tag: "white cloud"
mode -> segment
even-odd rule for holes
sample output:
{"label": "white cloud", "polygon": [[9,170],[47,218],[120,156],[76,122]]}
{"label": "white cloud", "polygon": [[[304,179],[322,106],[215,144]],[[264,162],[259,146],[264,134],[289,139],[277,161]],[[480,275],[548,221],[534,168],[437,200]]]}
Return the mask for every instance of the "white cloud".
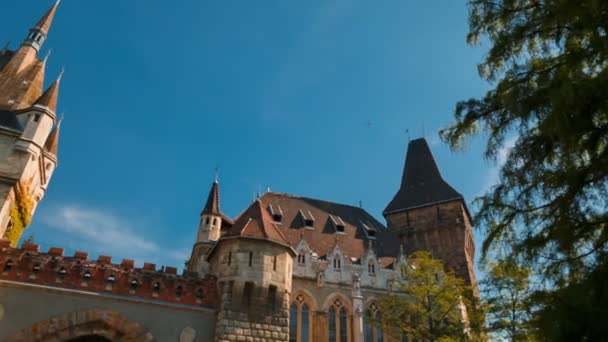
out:
{"label": "white cloud", "polygon": [[[141,229],[137,230],[133,220],[126,219],[115,214],[108,210],[71,205],[64,205],[53,210],[49,210],[41,215],[42,221],[51,228],[67,234],[67,238],[77,241],[80,250],[123,258],[133,259],[139,264],[146,262],[164,263],[168,262],[175,266],[180,266],[189,256],[190,251],[186,248],[174,249],[160,247],[158,243],[146,237],[146,232]],[[142,223],[140,227],[146,227]]]}
{"label": "white cloud", "polygon": [[483,185],[483,186],[480,190],[480,195],[484,194],[485,192],[493,186],[498,184],[500,179],[500,170],[507,160],[509,154],[511,150],[515,144],[517,140],[517,136],[516,136],[506,139],[501,149],[498,150],[496,160],[487,171]]}

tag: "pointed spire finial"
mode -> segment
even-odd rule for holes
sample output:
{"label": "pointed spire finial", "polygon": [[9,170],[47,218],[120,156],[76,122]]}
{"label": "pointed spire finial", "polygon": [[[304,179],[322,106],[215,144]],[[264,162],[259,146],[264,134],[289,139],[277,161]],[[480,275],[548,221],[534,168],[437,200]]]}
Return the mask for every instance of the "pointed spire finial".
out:
{"label": "pointed spire finial", "polygon": [[46,54],[44,58],[43,63],[46,64],[48,60],[52,53],[52,49],[49,49]]}
{"label": "pointed spire finial", "polygon": [[54,4],[45,14],[38,22],[35,27],[36,28],[41,30],[44,34],[48,34],[49,31],[53,21],[57,8],[62,0],[57,0]]}
{"label": "pointed spire finial", "polygon": [[215,176],[214,180],[216,184],[217,183],[219,182],[219,170],[220,172],[219,164],[216,164],[215,168],[214,169]]}
{"label": "pointed spire finial", "polygon": [[62,67],[58,76],[56,82],[59,84],[65,72],[65,67]]}

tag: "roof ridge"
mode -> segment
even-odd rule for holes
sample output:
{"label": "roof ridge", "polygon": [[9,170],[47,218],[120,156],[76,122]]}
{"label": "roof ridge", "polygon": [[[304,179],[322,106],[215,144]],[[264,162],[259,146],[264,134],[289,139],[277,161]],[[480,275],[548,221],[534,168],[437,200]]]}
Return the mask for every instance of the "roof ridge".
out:
{"label": "roof ridge", "polygon": [[316,198],[286,193],[278,192],[274,192],[270,191],[272,192],[267,192],[262,195],[262,197],[263,197],[267,194],[283,196],[300,199],[305,199],[317,201],[335,205],[339,205],[356,209],[363,211],[369,214],[369,212],[360,206],[343,203]]}

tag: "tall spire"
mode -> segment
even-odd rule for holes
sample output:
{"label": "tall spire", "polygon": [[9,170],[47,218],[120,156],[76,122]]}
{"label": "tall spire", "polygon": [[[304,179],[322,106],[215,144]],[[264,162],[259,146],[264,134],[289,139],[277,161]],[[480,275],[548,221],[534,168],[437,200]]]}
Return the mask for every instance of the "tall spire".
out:
{"label": "tall spire", "polygon": [[207,214],[218,215],[222,215],[220,211],[219,185],[216,179],[213,183],[208,196],[206,204],[200,215]]}
{"label": "tall spire", "polygon": [[34,105],[45,107],[54,113],[56,112],[59,89],[60,82],[64,72],[63,68],[56,80],[36,101]]}
{"label": "tall spire", "polygon": [[47,35],[49,31],[51,26],[58,6],[61,0],[56,0],[55,4],[49,9],[46,13],[38,22],[34,28],[36,28],[42,31]]}
{"label": "tall spire", "polygon": [[444,181],[442,177],[429,147],[425,139],[422,138],[409,141],[407,153],[400,189],[386,208],[384,214],[400,211],[463,198],[461,194]]}
{"label": "tall spire", "polygon": [[24,39],[23,45],[28,45],[33,47],[37,51],[39,51],[47,37],[50,29],[58,6],[61,0],[57,0],[54,4],[37,23],[34,27],[30,29],[29,33],[25,40]]}
{"label": "tall spire", "polygon": [[49,135],[46,141],[44,146],[45,150],[51,153],[56,156],[57,156],[59,136],[61,123],[62,121],[62,117],[55,126]]}

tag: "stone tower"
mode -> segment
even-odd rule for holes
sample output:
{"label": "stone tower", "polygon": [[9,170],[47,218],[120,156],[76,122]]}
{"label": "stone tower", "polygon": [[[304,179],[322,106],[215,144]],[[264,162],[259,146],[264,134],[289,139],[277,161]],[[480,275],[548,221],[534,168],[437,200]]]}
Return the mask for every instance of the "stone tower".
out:
{"label": "stone tower", "polygon": [[463,279],[467,283],[476,287],[476,281],[474,271],[474,244],[471,220],[464,198],[442,178],[426,140],[422,138],[413,140],[409,144],[400,188],[383,213],[387,221],[389,229],[394,231],[399,237],[407,255],[419,250],[430,251],[434,257],[442,260],[447,268]]}
{"label": "stone tower", "polygon": [[59,125],[56,114],[57,102],[61,75],[42,93],[43,88],[46,58],[39,59],[38,54],[48,35],[59,1],[54,4],[29,32],[19,48],[13,52],[7,46],[0,51],[0,237],[8,238],[14,246],[17,243],[24,229],[28,225],[39,202],[43,197],[57,164],[57,150],[59,134]]}
{"label": "stone tower", "polygon": [[289,334],[289,302],[292,284],[293,259],[296,253],[263,206],[257,199],[237,220],[234,224],[218,241],[209,254],[210,272],[217,277],[220,294],[220,303],[216,326],[216,342],[251,340],[278,341],[287,341]]}
{"label": "stone tower", "polygon": [[220,237],[223,231],[232,226],[233,222],[220,211],[220,194],[219,183],[215,179],[208,194],[206,203],[200,215],[199,228],[198,226],[197,235],[190,259],[186,266],[188,271],[197,272],[201,275],[207,274],[209,265],[206,259],[208,253]]}

